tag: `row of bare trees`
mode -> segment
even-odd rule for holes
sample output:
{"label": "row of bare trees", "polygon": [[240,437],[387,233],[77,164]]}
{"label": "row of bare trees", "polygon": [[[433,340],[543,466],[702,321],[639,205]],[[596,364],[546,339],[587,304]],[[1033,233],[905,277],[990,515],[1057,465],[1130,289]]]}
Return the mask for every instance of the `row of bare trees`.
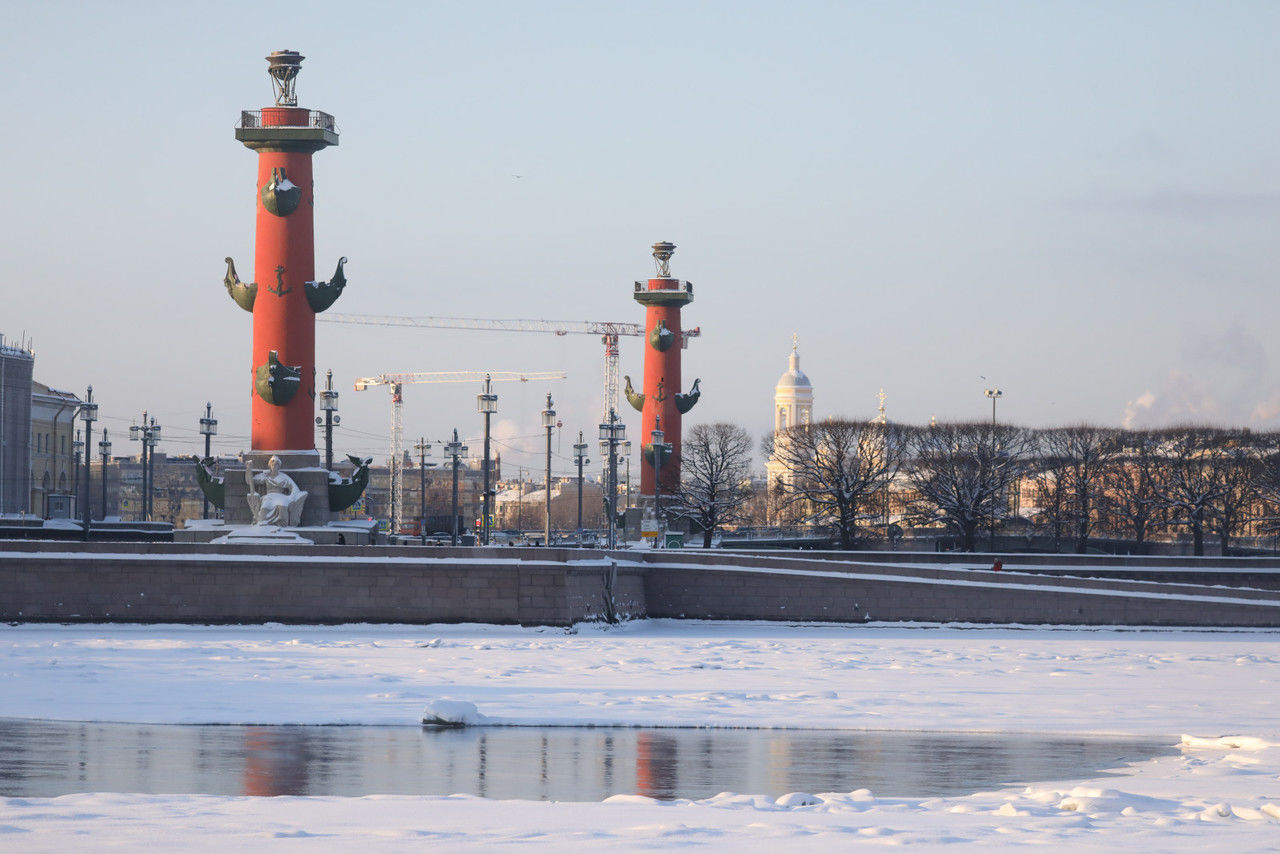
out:
{"label": "row of bare trees", "polygon": [[1195,553],[1203,555],[1206,534],[1217,534],[1227,554],[1232,540],[1252,524],[1255,531],[1270,526],[1280,506],[1280,434],[1197,426],[1138,431],[1084,425],[1047,429],[1030,429],[986,422],[934,424],[924,427],[844,419],[830,419],[768,435],[762,450],[786,472],[768,486],[775,503],[802,509],[805,516],[830,526],[846,549],[891,516],[911,525],[942,526],[959,538],[962,549],[973,550],[981,533],[1015,522],[1050,535],[1055,549],[1067,545],[1082,553],[1099,533],[1144,542],[1157,533],[1190,532]]}

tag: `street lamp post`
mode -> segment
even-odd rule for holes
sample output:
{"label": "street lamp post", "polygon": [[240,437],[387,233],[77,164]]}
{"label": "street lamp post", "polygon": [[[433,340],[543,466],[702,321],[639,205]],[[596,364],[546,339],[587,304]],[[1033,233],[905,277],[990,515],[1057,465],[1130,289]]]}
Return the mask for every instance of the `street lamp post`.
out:
{"label": "street lamp post", "polygon": [[997,388],[995,389],[985,389],[985,396],[991,399],[992,405],[992,425],[994,430],[996,423],[996,402],[1003,394],[1002,390]]}
{"label": "street lamp post", "polygon": [[[999,388],[985,389],[985,396],[991,399],[992,407],[991,462],[993,478],[996,462],[996,449],[997,445],[996,432],[996,403],[1003,393]],[[990,550],[995,551],[996,525],[996,513],[995,506],[993,501],[990,531]]]}
{"label": "street lamp post", "polygon": [[583,433],[579,430],[578,442],[574,444],[574,459],[577,466],[577,539],[578,545],[582,547],[583,533],[583,467],[591,461],[586,457],[587,445],[583,440]]}
{"label": "street lamp post", "polygon": [[130,441],[142,441],[142,452],[141,456],[143,480],[143,510],[142,514],[145,521],[150,521],[152,505],[151,495],[154,476],[154,449],[160,439],[161,427],[152,416],[148,421],[148,413],[144,411],[141,425],[130,425]]}
{"label": "street lamp post", "polygon": [[157,424],[154,417],[152,417],[145,441],[148,447],[148,476],[147,481],[148,485],[147,504],[148,521],[152,519],[154,508],[155,448],[159,441],[161,433],[161,426]]}
{"label": "street lamp post", "polygon": [[80,481],[81,455],[84,449],[81,431],[77,428],[73,444],[74,461],[73,470],[73,486],[72,491],[79,501],[80,489]]}
{"label": "street lamp post", "polygon": [[484,391],[477,396],[477,410],[484,415],[483,460],[482,532],[481,544],[486,546],[490,544],[490,516],[492,512],[491,500],[490,461],[491,440],[490,425],[491,416],[497,409],[498,396],[491,391],[491,376],[486,374],[484,382]]}
{"label": "street lamp post", "polygon": [[608,521],[607,547],[611,550],[616,548],[617,458],[617,449],[619,444],[625,441],[625,426],[618,417],[614,409],[610,408],[608,421],[599,425],[599,436],[601,453],[607,456],[608,463],[607,474],[607,485],[608,503],[607,507]]}
{"label": "street lamp post", "polygon": [[93,390],[90,384],[87,391],[87,398],[80,408],[80,416],[84,426],[84,459],[85,465],[83,489],[84,498],[82,540],[87,541],[89,537],[91,515],[90,500],[90,469],[93,422],[97,419],[98,404],[93,401]]}
{"label": "street lamp post", "polygon": [[459,457],[465,455],[468,451],[467,447],[459,441],[457,428],[454,428],[452,441],[445,445],[445,453],[452,458],[452,509],[451,542],[452,546],[458,546],[458,481]]}
{"label": "street lamp post", "polygon": [[[320,392],[320,405],[324,414],[325,442],[325,468],[331,472],[333,468],[333,427],[340,423],[340,417],[336,414],[338,410],[337,402],[339,393],[333,389],[332,376],[332,370],[328,370],[326,376],[326,388]],[[320,419],[317,415],[316,422],[320,424]]]}
{"label": "street lamp post", "polygon": [[427,506],[426,489],[427,485],[426,476],[426,469],[430,466],[434,467],[435,463],[428,463],[426,458],[429,454],[431,444],[421,437],[415,447],[420,456],[420,513],[419,520],[421,545],[425,545],[427,534],[426,530]]}
{"label": "street lamp post", "polygon": [[552,394],[548,392],[546,398],[546,408],[542,413],[542,425],[546,429],[545,508],[544,531],[544,547],[550,547],[551,543],[551,473],[552,433],[556,423],[556,413],[552,406]]}
{"label": "street lamp post", "polygon": [[144,522],[148,517],[147,502],[148,487],[147,480],[147,443],[143,440],[147,422],[148,413],[144,410],[141,426],[134,424],[130,426],[129,433],[130,441],[141,441],[141,470],[142,474],[141,517]]}
{"label": "street lamp post", "polygon": [[[218,422],[212,416],[211,402],[207,402],[205,416],[200,419],[199,432],[204,436],[205,442],[204,458],[208,460],[211,456],[211,436],[216,435]],[[206,494],[203,500],[202,518],[209,519],[209,501]]]}
{"label": "street lamp post", "polygon": [[101,507],[102,517],[105,521],[107,514],[107,466],[112,447],[112,443],[109,441],[107,428],[104,426],[103,433],[103,437],[98,446],[100,454],[101,466],[100,474],[102,483],[102,502]]}
{"label": "street lamp post", "polygon": [[625,463],[625,493],[624,508],[628,511],[631,507],[630,455],[631,453],[631,441],[624,441],[621,445]]}
{"label": "street lamp post", "polygon": [[655,428],[650,434],[655,476],[655,491],[654,514],[659,526],[659,533],[655,541],[655,548],[661,547],[661,541],[665,532],[665,527],[661,504],[662,485],[661,481],[662,465],[673,448],[672,444],[664,442],[665,435],[661,428],[661,420],[660,416],[655,419]]}

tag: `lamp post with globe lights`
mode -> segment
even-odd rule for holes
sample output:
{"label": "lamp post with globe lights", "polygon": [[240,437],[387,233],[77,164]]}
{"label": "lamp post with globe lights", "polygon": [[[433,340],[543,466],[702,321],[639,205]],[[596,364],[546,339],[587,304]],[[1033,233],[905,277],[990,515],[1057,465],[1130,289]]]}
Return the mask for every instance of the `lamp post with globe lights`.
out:
{"label": "lamp post with globe lights", "polygon": [[420,457],[420,512],[419,517],[420,541],[422,545],[426,545],[427,533],[426,529],[427,513],[427,488],[426,471],[428,467],[434,467],[436,463],[427,461],[432,444],[421,437],[415,447]]}
{"label": "lamp post with globe lights", "polygon": [[104,426],[102,439],[99,443],[100,461],[101,468],[100,473],[102,484],[102,500],[101,509],[102,517],[105,521],[107,514],[107,471],[108,459],[111,453],[112,444],[109,440],[108,433],[108,429]]}
{"label": "lamp post with globe lights", "polygon": [[143,519],[150,522],[152,513],[152,494],[154,475],[154,449],[160,439],[161,427],[152,416],[148,421],[148,413],[144,411],[141,425],[130,425],[130,441],[142,441],[143,496]]}
{"label": "lamp post with globe lights", "polygon": [[[204,456],[207,461],[211,456],[211,439],[217,432],[218,421],[212,417],[212,411],[211,402],[206,402],[206,414],[200,420],[199,431],[204,437],[205,443]],[[202,518],[209,519],[209,501],[206,494],[203,499],[203,505]]]}
{"label": "lamp post with globe lights", "polygon": [[574,444],[574,460],[577,467],[577,544],[582,547],[583,533],[583,467],[591,462],[586,455],[588,445],[583,440],[583,433],[579,430],[578,442]]}
{"label": "lamp post with globe lights", "polygon": [[458,480],[459,458],[467,454],[468,448],[460,442],[457,429],[454,427],[452,440],[445,445],[445,454],[451,458],[452,474],[452,508],[451,545],[456,547],[458,543]]}
{"label": "lamp post with globe lights", "polygon": [[550,547],[551,543],[551,471],[552,437],[553,430],[556,425],[556,413],[552,406],[552,394],[548,392],[546,398],[546,407],[542,413],[542,424],[546,431],[546,456],[545,483],[546,489],[544,507],[545,511],[544,528],[544,547]]}
{"label": "lamp post with globe lights", "polygon": [[483,482],[481,544],[487,546],[490,542],[490,519],[492,511],[491,472],[491,436],[490,427],[491,415],[497,411],[498,395],[491,390],[491,376],[486,373],[483,392],[477,395],[477,409],[484,417],[483,450]]}
{"label": "lamp post with globe lights", "polygon": [[673,449],[673,444],[664,442],[665,435],[661,428],[661,419],[659,415],[655,422],[655,429],[650,432],[651,441],[650,448],[655,476],[655,490],[654,515],[658,525],[658,536],[655,540],[654,548],[661,547],[665,529],[661,503],[662,488],[661,479],[662,465],[669,459]]}
{"label": "lamp post with globe lights", "polygon": [[[996,401],[1004,395],[1001,389],[994,388],[984,390],[985,396],[991,400],[992,405],[991,464],[994,469],[996,461],[996,449],[997,445],[996,430]],[[990,549],[994,552],[996,535],[996,518],[995,509],[993,504],[990,531]]]}
{"label": "lamp post with globe lights", "polygon": [[84,504],[82,516],[83,520],[82,539],[87,542],[89,536],[91,516],[90,501],[90,469],[93,423],[97,420],[98,404],[93,401],[93,389],[91,385],[87,389],[87,399],[79,408],[79,414],[84,426],[84,473],[83,492]]}
{"label": "lamp post with globe lights", "polygon": [[607,547],[611,550],[617,547],[616,530],[617,479],[617,450],[619,445],[626,441],[626,429],[614,409],[610,408],[608,421],[599,424],[599,438],[601,451],[608,461],[607,473],[608,521]]}

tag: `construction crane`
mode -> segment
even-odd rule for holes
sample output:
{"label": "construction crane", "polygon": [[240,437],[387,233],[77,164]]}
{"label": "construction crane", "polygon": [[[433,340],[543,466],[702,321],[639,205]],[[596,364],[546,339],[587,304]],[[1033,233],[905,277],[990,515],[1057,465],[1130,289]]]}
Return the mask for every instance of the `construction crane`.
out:
{"label": "construction crane", "polygon": [[375,376],[359,378],[354,383],[355,391],[362,391],[372,386],[386,386],[390,389],[392,403],[390,436],[390,482],[391,504],[390,535],[400,534],[401,516],[401,505],[400,501],[403,433],[402,410],[402,385],[407,384],[478,382],[487,379],[496,382],[547,380],[558,380],[567,378],[566,372],[455,371],[451,372],[424,372],[386,373]]}
{"label": "construction crane", "polygon": [[[618,345],[620,336],[644,336],[644,325],[624,322],[496,319],[429,316],[401,316],[338,314],[327,312],[315,318],[320,322],[367,325],[521,332],[541,332],[564,336],[570,334],[584,334],[599,335],[604,346],[604,394],[602,404],[602,420],[607,420],[609,411],[618,409],[619,375],[618,361],[619,355]],[[682,331],[681,346],[687,348],[689,339],[700,336],[700,326]]]}

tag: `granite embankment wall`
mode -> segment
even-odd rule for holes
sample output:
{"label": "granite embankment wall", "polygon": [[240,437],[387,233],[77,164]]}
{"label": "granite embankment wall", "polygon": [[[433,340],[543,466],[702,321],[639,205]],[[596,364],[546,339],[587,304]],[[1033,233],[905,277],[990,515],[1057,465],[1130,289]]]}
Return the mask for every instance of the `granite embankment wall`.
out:
{"label": "granite embankment wall", "polygon": [[645,580],[647,613],[652,617],[731,619],[780,619],[830,621],[896,621],[1102,625],[1233,626],[1280,627],[1280,591],[1249,588],[1068,576],[1051,576],[960,567],[748,556],[740,555],[732,563],[704,561],[704,556],[685,553],[677,561],[651,562]]}
{"label": "granite embankment wall", "polygon": [[[21,543],[18,549],[0,545],[0,619],[11,621],[114,621],[206,623],[305,622],[473,622],[565,625],[603,615],[608,561],[575,563],[582,553],[539,549],[535,558],[521,560],[503,551],[350,547],[217,547],[201,545],[141,544],[131,550],[118,544]],[[615,571],[614,600],[619,615],[643,614],[643,585],[640,567],[620,567]]]}
{"label": "granite embankment wall", "polygon": [[[969,565],[875,561],[876,556],[841,554],[800,557],[691,551],[608,553],[566,549],[373,547],[215,546],[200,544],[159,544],[0,542],[0,619],[8,621],[110,621],[215,623],[300,622],[476,622],[564,625],[608,616],[826,621],[1010,622],[1036,624],[1233,626],[1280,627],[1280,592],[1237,579],[1275,579],[1280,569],[1258,565],[1178,567],[1179,578],[1192,572],[1198,584],[1091,576],[1098,567],[1037,566],[1037,570],[1081,574],[1049,577],[1020,571],[994,572]],[[1141,575],[1141,567],[1132,564],[1126,574]]]}

